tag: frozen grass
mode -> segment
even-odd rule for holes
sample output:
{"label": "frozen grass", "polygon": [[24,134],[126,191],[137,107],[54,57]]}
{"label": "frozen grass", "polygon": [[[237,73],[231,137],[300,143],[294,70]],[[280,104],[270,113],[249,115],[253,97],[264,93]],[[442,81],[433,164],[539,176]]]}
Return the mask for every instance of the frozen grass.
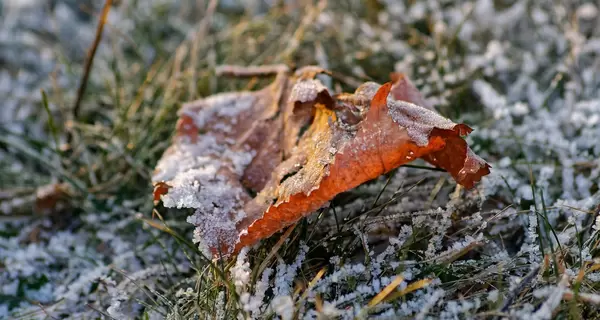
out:
{"label": "frozen grass", "polygon": [[[178,319],[203,318],[378,318],[457,319],[469,318],[590,319],[598,316],[600,273],[599,249],[600,113],[600,15],[591,1],[354,1],[267,5],[261,1],[220,1],[121,1],[111,10],[77,117],[72,114],[84,62],[82,58],[93,39],[101,4],[90,1],[58,1],[48,8],[13,0],[3,2],[0,37],[0,189],[0,317],[23,319],[160,318]],[[316,64],[334,71],[332,78],[323,80],[335,90],[351,90],[365,80],[386,81],[390,71],[406,72],[442,114],[475,127],[470,143],[476,152],[492,163],[492,174],[473,190],[462,190],[442,172],[412,167],[402,168],[333,199],[330,206],[228,261],[209,261],[192,243],[192,226],[184,221],[189,213],[152,206],[149,176],[170,139],[180,103],[221,91],[261,87],[263,81],[216,78],[213,71],[218,64],[260,65],[277,63],[297,66]],[[53,210],[42,210],[44,194],[62,194]]]}

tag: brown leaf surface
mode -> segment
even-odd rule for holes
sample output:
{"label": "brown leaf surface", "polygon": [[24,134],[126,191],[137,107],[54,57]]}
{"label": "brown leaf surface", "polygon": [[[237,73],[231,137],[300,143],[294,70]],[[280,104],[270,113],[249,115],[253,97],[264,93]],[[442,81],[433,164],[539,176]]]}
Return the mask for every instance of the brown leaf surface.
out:
{"label": "brown leaf surface", "polygon": [[421,93],[414,85],[407,76],[401,73],[391,73],[390,78],[392,82],[391,94],[395,100],[399,100],[406,101],[431,110],[435,110],[425,99]]}
{"label": "brown leaf surface", "polygon": [[489,166],[471,151],[462,137],[472,130],[465,125],[456,124],[425,107],[426,101],[410,81],[401,74],[392,74],[393,81],[382,86],[372,82],[365,83],[352,94],[341,94],[332,97],[327,89],[314,76],[324,70],[314,67],[305,67],[292,76],[281,70],[270,86],[255,92],[236,92],[216,95],[183,105],[174,142],[161,159],[154,174],[155,198],[162,198],[164,206],[194,208],[196,212],[187,219],[196,226],[195,241],[215,255],[231,253],[271,235],[327,204],[333,197],[406,163],[421,158],[448,171],[458,182],[469,188],[489,172]]}

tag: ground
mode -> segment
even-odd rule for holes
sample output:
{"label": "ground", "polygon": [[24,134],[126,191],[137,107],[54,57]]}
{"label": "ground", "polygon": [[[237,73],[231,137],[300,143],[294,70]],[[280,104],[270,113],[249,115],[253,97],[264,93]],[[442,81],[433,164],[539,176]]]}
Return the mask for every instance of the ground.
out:
{"label": "ground", "polygon": [[[163,319],[229,319],[234,318],[301,319],[406,318],[429,319],[598,319],[600,279],[600,185],[600,16],[595,1],[530,1],[524,0],[418,1],[367,0],[329,1],[113,1],[81,102],[77,103],[88,51],[92,46],[104,3],[98,1],[55,0],[51,1],[4,0],[0,9],[0,318],[15,319]],[[190,212],[154,207],[150,177],[157,161],[170,142],[181,103],[223,91],[260,88],[268,82],[215,77],[215,69],[219,64],[260,65],[278,63],[296,66],[318,65],[334,72],[322,81],[334,92],[352,91],[364,81],[388,82],[390,72],[405,72],[442,115],[475,128],[467,140],[475,152],[490,162],[493,171],[471,191],[461,188],[446,174],[417,161],[336,197],[328,206],[286,230],[227,260],[209,260],[192,242],[193,226],[185,221]]]}

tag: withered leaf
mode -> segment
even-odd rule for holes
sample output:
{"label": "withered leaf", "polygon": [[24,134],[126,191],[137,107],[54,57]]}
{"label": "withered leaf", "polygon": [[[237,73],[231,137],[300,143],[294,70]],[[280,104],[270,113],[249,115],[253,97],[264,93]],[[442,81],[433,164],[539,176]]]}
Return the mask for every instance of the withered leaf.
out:
{"label": "withered leaf", "polygon": [[472,131],[467,125],[453,123],[427,106],[426,101],[409,79],[400,74],[393,74],[392,82],[381,85],[371,82],[363,84],[352,94],[332,95],[314,75],[324,71],[316,67],[305,67],[292,75],[280,69],[273,83],[260,91],[224,93],[186,104],[182,107],[173,144],[158,163],[153,178],[156,199],[160,198],[166,207],[193,208],[196,212],[187,220],[196,226],[193,239],[208,253],[227,255],[271,235],[325,205],[335,196],[419,157],[448,171],[458,183],[468,188],[489,172],[489,165],[470,150],[463,137]]}

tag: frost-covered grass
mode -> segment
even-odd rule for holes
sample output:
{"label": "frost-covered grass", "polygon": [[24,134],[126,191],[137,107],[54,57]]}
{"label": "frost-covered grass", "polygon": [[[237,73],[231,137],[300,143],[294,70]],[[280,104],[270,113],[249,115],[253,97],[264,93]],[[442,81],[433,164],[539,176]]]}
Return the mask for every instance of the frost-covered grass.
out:
{"label": "frost-covered grass", "polygon": [[[79,114],[74,119],[72,110],[87,48],[92,43],[101,2],[60,0],[44,6],[32,1],[9,0],[0,7],[0,318],[33,319],[151,318],[188,319],[272,318],[289,319],[415,318],[420,319],[510,318],[523,319],[597,319],[600,293],[600,153],[600,14],[594,1],[475,0],[471,1],[337,1],[280,5],[273,1],[219,1],[166,0],[121,1],[111,10]],[[407,73],[441,114],[474,127],[469,144],[493,166],[492,173],[473,190],[460,189],[444,172],[406,166],[335,198],[330,205],[283,232],[225,261],[209,261],[192,242],[192,225],[184,221],[190,213],[153,206],[149,178],[159,156],[169,144],[179,106],[183,102],[222,91],[261,87],[262,81],[216,78],[213,69],[220,64],[258,65],[277,63],[296,65],[316,64],[334,71],[332,78],[323,79],[333,90],[351,90],[368,79],[384,83],[392,70]],[[57,193],[62,197],[51,207],[36,199]]]}

